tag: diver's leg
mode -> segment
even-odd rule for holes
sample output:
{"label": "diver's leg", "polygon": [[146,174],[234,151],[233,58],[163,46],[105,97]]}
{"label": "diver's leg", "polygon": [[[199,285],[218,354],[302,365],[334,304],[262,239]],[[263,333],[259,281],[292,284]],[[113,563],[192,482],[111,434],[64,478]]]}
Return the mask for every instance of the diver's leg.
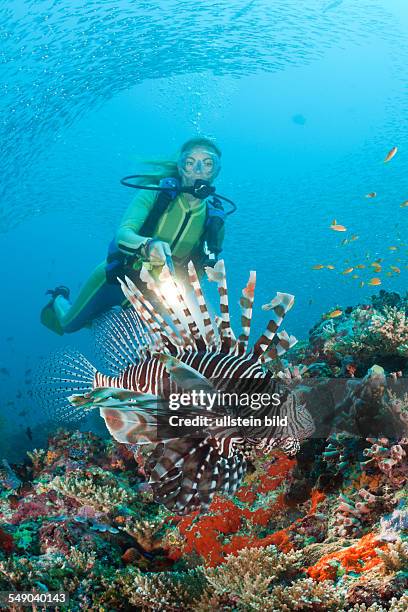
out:
{"label": "diver's leg", "polygon": [[55,320],[50,323],[42,320],[48,327],[60,335],[77,331],[92,322],[92,320],[113,306],[120,304],[124,296],[119,286],[108,284],[106,279],[105,268],[106,264],[102,262],[94,271],[81,290],[76,300],[72,304],[64,296],[60,295],[55,298],[52,304],[52,309]]}

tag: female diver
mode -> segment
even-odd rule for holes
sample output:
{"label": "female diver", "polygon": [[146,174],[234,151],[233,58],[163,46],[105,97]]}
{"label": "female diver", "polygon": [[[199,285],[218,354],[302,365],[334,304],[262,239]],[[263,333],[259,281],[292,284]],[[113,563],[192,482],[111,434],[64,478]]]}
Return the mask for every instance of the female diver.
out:
{"label": "female diver", "polygon": [[159,271],[165,266],[180,279],[185,278],[188,261],[192,260],[200,277],[205,266],[214,266],[221,250],[224,236],[224,220],[226,215],[221,200],[229,200],[215,194],[215,188],[211,186],[220,171],[221,151],[215,143],[206,138],[192,138],[181,147],[177,162],[160,162],[164,172],[158,175],[136,175],[125,179],[138,178],[138,185],[121,180],[124,185],[140,188],[140,192],[129,206],[110,246],[106,260],[97,266],[81,290],[76,300],[71,304],[69,288],[62,286],[46,292],[51,295],[51,300],[41,312],[41,323],[60,335],[73,332],[91,324],[94,319],[114,306],[127,304],[117,279],[128,275],[145,293],[146,287],[140,280],[140,272],[143,265]]}

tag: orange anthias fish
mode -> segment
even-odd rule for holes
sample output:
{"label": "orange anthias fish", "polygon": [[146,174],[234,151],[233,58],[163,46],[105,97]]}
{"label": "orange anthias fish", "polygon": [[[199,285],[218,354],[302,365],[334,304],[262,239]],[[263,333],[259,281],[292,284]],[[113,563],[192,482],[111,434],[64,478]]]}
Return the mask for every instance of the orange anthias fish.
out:
{"label": "orange anthias fish", "polygon": [[346,269],[341,273],[344,274],[348,274],[352,272],[354,268],[352,267],[350,267]]}
{"label": "orange anthias fish", "polygon": [[405,201],[399,205],[401,206],[399,207],[403,208],[408,207],[408,200]]}
{"label": "orange anthias fish", "polygon": [[319,264],[312,266],[312,269],[315,270],[319,270],[324,268],[324,265],[320,264]]}
{"label": "orange anthias fish", "polygon": [[384,160],[384,163],[386,163],[390,161],[396,154],[398,150],[398,149],[395,145],[387,154]]}
{"label": "orange anthias fish", "polygon": [[357,269],[364,269],[366,266],[363,264],[359,264],[354,267]]}
{"label": "orange anthias fish", "polygon": [[390,246],[389,249],[389,250],[394,251],[396,251],[398,247],[394,246]]}
{"label": "orange anthias fish", "polygon": [[330,264],[329,264],[325,266],[327,267],[326,268],[330,270],[334,270],[335,268],[336,267]]}
{"label": "orange anthias fish", "polygon": [[343,313],[344,312],[340,309],[336,309],[330,312],[325,315],[325,318],[335,318],[341,316]]}
{"label": "orange anthias fish", "polygon": [[376,286],[381,285],[381,279],[378,277],[372,277],[368,283],[369,285]]}
{"label": "orange anthias fish", "polygon": [[337,223],[335,219],[329,228],[333,230],[334,231],[343,232],[347,231],[347,229],[346,227],[342,225]]}
{"label": "orange anthias fish", "polygon": [[377,194],[376,192],[371,192],[367,194],[364,196],[367,198],[374,198],[378,195]]}
{"label": "orange anthias fish", "polygon": [[396,266],[392,266],[391,264],[390,268],[395,272],[399,274],[400,274],[401,270]]}

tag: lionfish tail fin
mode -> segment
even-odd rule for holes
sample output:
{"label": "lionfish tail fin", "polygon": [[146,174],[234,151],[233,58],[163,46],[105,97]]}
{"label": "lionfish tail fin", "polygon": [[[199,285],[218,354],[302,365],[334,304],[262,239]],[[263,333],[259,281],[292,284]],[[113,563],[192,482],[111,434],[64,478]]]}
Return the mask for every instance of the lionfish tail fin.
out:
{"label": "lionfish tail fin", "polygon": [[[94,386],[97,374],[96,368],[78,351],[70,349],[66,349],[56,353],[49,358],[42,361],[35,376],[34,395],[46,419],[68,422],[77,422],[83,419],[92,406],[88,404],[86,396],[91,392]],[[72,403],[68,397],[73,397]]]}
{"label": "lionfish tail fin", "polygon": [[[278,341],[275,339],[277,330],[278,330],[286,314],[292,307],[294,303],[294,296],[290,294],[277,292],[276,296],[270,303],[263,306],[262,310],[272,310],[272,316],[265,330],[254,345],[253,353],[257,358],[265,357],[268,352],[275,349],[279,351],[278,355],[283,354],[290,346],[291,341],[287,342],[287,333],[277,334]],[[297,342],[295,338],[293,343]]]}

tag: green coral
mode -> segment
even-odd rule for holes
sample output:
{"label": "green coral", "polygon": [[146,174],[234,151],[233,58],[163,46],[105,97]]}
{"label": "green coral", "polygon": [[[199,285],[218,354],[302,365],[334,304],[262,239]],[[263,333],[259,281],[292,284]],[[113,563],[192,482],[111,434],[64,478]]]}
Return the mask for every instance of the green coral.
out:
{"label": "green coral", "polygon": [[82,505],[88,505],[93,507],[97,510],[106,513],[111,511],[118,506],[131,504],[135,500],[136,495],[132,489],[100,468],[94,467],[89,469],[85,473],[80,470],[74,471],[65,476],[57,476],[47,483],[41,483],[39,490],[55,490],[64,496],[70,497],[74,499]]}

